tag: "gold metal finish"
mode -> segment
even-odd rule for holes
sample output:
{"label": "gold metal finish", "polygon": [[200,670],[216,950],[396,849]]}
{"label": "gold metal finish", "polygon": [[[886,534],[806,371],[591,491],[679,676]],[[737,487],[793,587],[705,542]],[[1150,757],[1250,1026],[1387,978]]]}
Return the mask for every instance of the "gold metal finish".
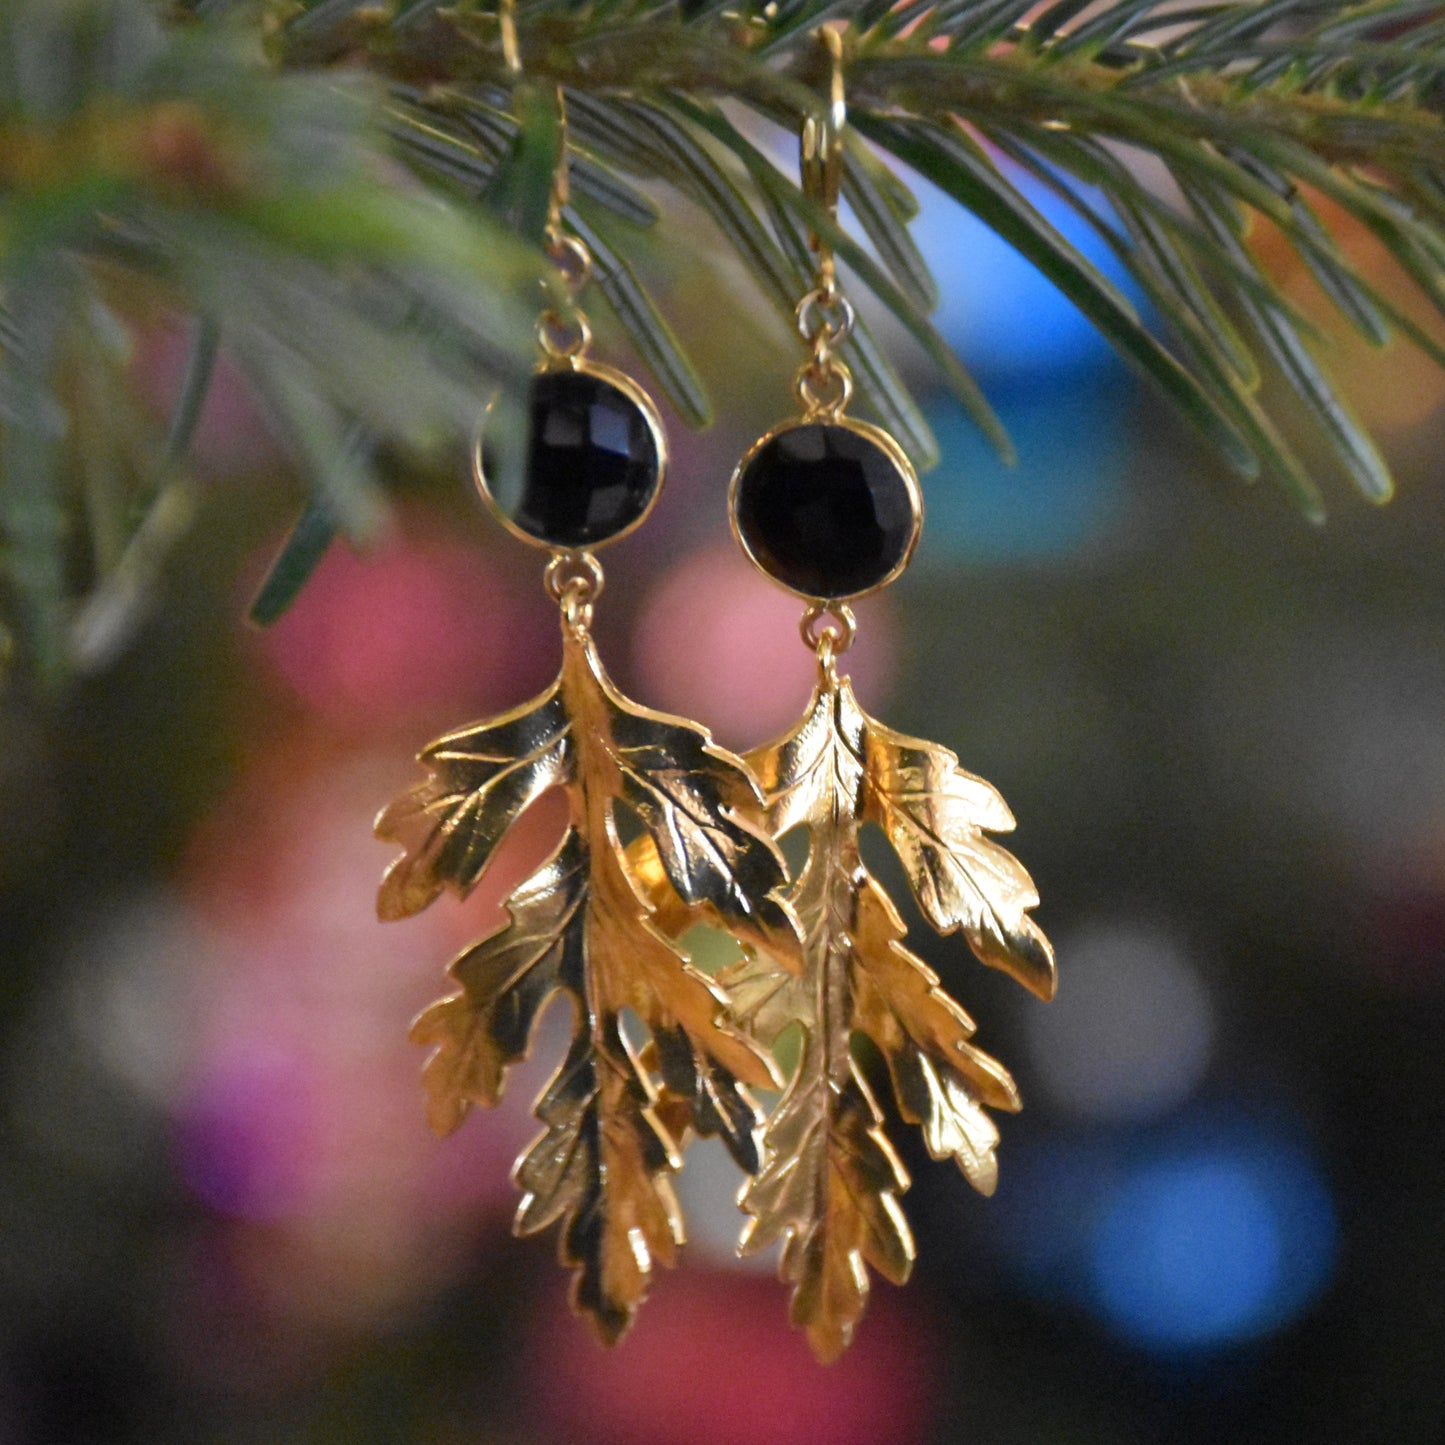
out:
{"label": "gold metal finish", "polygon": [[[757,569],[777,586],[826,610],[873,594],[890,585],[909,565],[921,534],[923,515],[923,501],[916,471],[906,453],[892,435],[881,428],[843,414],[842,407],[849,393],[846,389],[842,399],[835,404],[811,407],[805,403],[804,415],[781,422],[759,437],[741,457],[730,479],[728,499],[728,512],[732,533],[740,548]],[[790,587],[772,574],[751,548],[739,525],[737,499],[743,475],[758,453],[776,437],[790,430],[818,422],[840,426],[861,435],[885,453],[903,478],[912,506],[912,529],[907,545],[896,566],[876,584],[844,598],[824,598]],[[834,362],[834,372],[846,376],[846,369]],[[817,644],[804,636],[811,648]]]}
{"label": "gold metal finish", "polygon": [[[539,375],[555,371],[572,371],[593,376],[617,388],[641,411],[653,441],[657,457],[658,477],[652,495],[643,511],[624,528],[592,545],[600,548],[630,535],[647,520],[656,504],[666,478],[669,457],[666,434],[661,417],[649,394],[628,374],[590,358],[579,350],[552,354],[536,369]],[[485,410],[472,440],[472,469],[474,483],[487,508],[508,533],[532,546],[555,551],[554,545],[527,532],[515,524],[492,494],[487,477],[484,453],[486,423],[495,405],[495,397]]]}
{"label": "gold metal finish", "polygon": [[[847,298],[836,290],[830,298],[823,288],[814,288],[802,298],[795,309],[796,325],[801,338],[816,344],[820,340],[830,347],[836,347],[851,334],[856,321],[855,309]],[[830,323],[827,314],[830,309],[838,313],[838,321]]]}
{"label": "gold metal finish", "polygon": [[810,363],[801,368],[795,377],[794,393],[803,411],[805,420],[842,423],[844,410],[851,399],[853,388],[851,374],[847,367],[825,356],[824,361],[815,365]]}
{"label": "gold metal finish", "polygon": [[[795,311],[798,333],[809,346],[809,354],[795,375],[793,387],[801,415],[779,423],[756,440],[736,466],[729,486],[729,516],[734,538],[755,567],[777,584],[810,602],[826,605],[867,596],[891,584],[908,567],[922,530],[923,503],[916,470],[898,441],[885,430],[845,415],[854,390],[851,372],[834,353],[850,336],[856,320],[855,308],[839,288],[832,248],[822,236],[812,232],[809,242],[818,259],[813,287],[799,301]],[[781,434],[797,427],[818,423],[841,426],[867,439],[887,456],[904,481],[912,508],[912,530],[900,562],[877,584],[842,599],[823,599],[783,584],[765,566],[746,541],[738,522],[737,499],[742,476],[760,451]],[[800,137],[800,173],[804,191],[830,216],[836,216],[845,159],[844,137],[847,121],[843,68],[845,44],[843,31],[829,26],[817,32],[830,60],[828,101],[821,110],[805,118]],[[805,641],[815,646],[805,629]]]}
{"label": "gold metal finish", "polygon": [[[840,193],[843,164],[843,139],[847,118],[843,65],[844,57],[843,33],[838,28],[824,27],[818,33],[830,61],[829,92],[825,108],[805,118],[801,133],[800,168],[805,190],[832,214],[836,213]],[[821,253],[824,248],[819,238],[812,236],[813,249]]]}
{"label": "gold metal finish", "polygon": [[[902,863],[919,908],[939,933],[962,932],[976,956],[1048,999],[1055,989],[1052,947],[1028,914],[1039,898],[1024,867],[986,834],[1012,830],[1015,821],[996,789],[960,768],[952,751],[890,730],[863,712],[835,660],[853,641],[857,623],[846,601],[799,593],[812,603],[799,623],[803,641],[819,655],[819,680],[804,718],[787,736],[746,756],[762,787],[773,836],[806,826],[810,850],[787,897],[803,930],[805,970],[798,977],[755,949],[718,976],[737,1022],[770,1048],[796,1023],[804,1031],[800,1061],[764,1132],[766,1160],[739,1199],[748,1219],[739,1248],[748,1254],[782,1242],[780,1276],[792,1286],[791,1316],[821,1361],[832,1361],[845,1349],[866,1306],[870,1266],[895,1284],[906,1281],[916,1254],[913,1238],[899,1201],[910,1180],[884,1129],[885,1118],[854,1055],[855,1042],[869,1039],[886,1063],[900,1118],[919,1125],[932,1158],[953,1158],[971,1184],[984,1195],[996,1188],[998,1130],[987,1109],[1016,1111],[1020,1096],[1006,1068],[971,1043],[975,1025],[922,960],[905,947],[906,924],[861,857],[860,832],[867,823],[881,828]],[[852,429],[884,452],[905,480],[913,507],[913,527],[903,559],[878,586],[892,582],[909,562],[921,529],[922,505],[915,469],[891,434],[845,416],[852,378],[833,353],[853,327],[853,311],[839,290],[831,249],[815,234],[816,286],[798,303],[798,328],[811,350],[794,383],[803,417],[781,423],[752,445],[732,475],[729,510],[735,537],[761,571],[738,521],[738,488],[759,451],[790,428],[820,423]],[[830,214],[835,213],[843,159],[843,36],[832,28],[819,32],[831,64],[829,104],[803,126],[801,170],[805,189]]]}
{"label": "gold metal finish", "polygon": [[605,579],[601,566],[591,552],[556,551],[544,571],[544,585],[550,597],[559,604],[582,603],[590,605],[601,592]]}
{"label": "gold metal finish", "polygon": [[589,346],[592,338],[590,325],[584,314],[574,308],[568,314],[550,308],[541,313],[536,328],[537,341],[545,359],[542,369],[568,369],[566,365],[581,358]]}
{"label": "gold metal finish", "polygon": [[[580,238],[561,231],[559,220],[554,234],[550,230],[546,240],[548,255],[574,295],[581,291],[589,282],[592,274],[593,260],[590,250]],[[560,193],[566,190],[566,181],[559,179],[554,182],[552,205],[559,210],[564,202]]]}
{"label": "gold metal finish", "polygon": [[[843,34],[838,28],[824,27],[817,33],[829,57],[829,92],[826,107],[805,118],[800,136],[800,178],[804,191],[832,218],[836,219],[845,160],[845,134],[847,119],[843,66],[844,56]],[[818,258],[815,290],[803,299],[798,308],[800,330],[805,327],[804,311],[813,302],[822,310],[845,306],[846,327],[832,340],[832,345],[843,338],[852,327],[852,309],[838,290],[835,261],[831,245],[816,232],[810,232],[808,244]],[[803,329],[804,338],[812,340],[815,348],[814,365],[827,365],[826,341],[821,355],[817,349],[828,332],[820,327],[811,332]]]}
{"label": "gold metal finish", "polygon": [[[572,1300],[610,1344],[626,1330],[645,1294],[654,1261],[671,1264],[684,1230],[669,1180],[690,1131],[719,1136],[745,1170],[759,1167],[758,1114],[745,1086],[778,1083],[769,1056],[725,1018],[725,997],[666,932],[706,921],[783,965],[803,966],[797,925],[781,896],[785,866],[767,831],[761,794],[741,759],[714,745],[702,727],[637,706],[617,691],[603,671],[585,624],[601,573],[587,554],[566,554],[549,567],[549,583],[563,603],[563,665],[557,681],[531,703],[441,738],[420,754],[431,775],[381,812],[375,831],[405,849],[386,871],[377,902],[382,919],[402,918],[427,907],[445,888],[465,897],[478,884],[502,837],[525,809],[551,787],[565,790],[571,809],[566,833],[548,861],[507,898],[508,924],[461,953],[449,968],[460,990],[427,1008],[413,1024],[412,1038],[433,1050],[424,1071],[432,1128],[445,1135],[475,1106],[493,1106],[502,1094],[507,1067],[526,1055],[538,1016],[555,993],[566,993],[574,1008],[574,1036],[566,1058],[535,1107],[547,1129],[518,1162],[514,1177],[524,1193],[514,1228],[525,1236],[562,1223],[561,1258],[577,1270]],[[632,1010],[651,1036],[645,1049],[623,1032],[622,1010]],[[624,829],[638,833],[630,854],[621,841]]]}
{"label": "gold metal finish", "polygon": [[[779,1084],[771,1056],[727,1019],[722,991],[691,963],[674,938],[698,922],[721,928],[784,970],[803,968],[799,929],[785,901],[786,866],[767,829],[761,792],[740,758],[714,745],[702,727],[637,706],[616,690],[601,667],[589,630],[604,574],[591,552],[556,549],[516,527],[491,494],[480,427],[473,446],[473,471],[480,494],[508,532],[553,551],[544,581],[562,616],[563,668],[552,686],[525,706],[443,737],[420,754],[431,775],[382,811],[375,831],[403,848],[383,877],[377,904],[382,919],[404,918],[428,906],[445,888],[463,897],[474,890],[511,825],[543,792],[562,788],[569,802],[569,823],[550,859],[506,898],[507,924],[462,952],[449,967],[459,990],[429,1006],[412,1025],[412,1039],[432,1050],[423,1071],[431,1126],[441,1134],[455,1129],[473,1106],[497,1103],[510,1066],[527,1055],[539,1015],[559,992],[572,1003],[574,1029],[567,1055],[535,1106],[545,1131],[518,1161],[513,1175],[523,1194],[514,1229],[525,1236],[560,1224],[562,1260],[576,1270],[572,1300],[608,1344],[624,1333],[644,1297],[655,1262],[671,1264],[684,1233],[670,1178],[691,1132],[719,1136],[745,1171],[759,1168],[761,1117],[745,1086]],[[569,300],[539,319],[540,370],[585,372],[616,388],[643,412],[656,448],[659,492],[668,451],[660,417],[647,394],[629,376],[586,358],[591,331],[576,299],[592,272],[589,248],[561,228],[567,181],[565,137],[553,185],[546,240]],[[500,14],[507,65],[519,71],[513,5],[505,0]]]}
{"label": "gold metal finish", "polygon": [[[825,637],[832,657],[840,656],[850,648],[856,636],[857,627],[856,618],[851,608],[843,603],[820,604],[808,607],[800,619],[799,632],[806,647],[816,652],[823,646]],[[826,617],[827,622],[819,628]]]}
{"label": "gold metal finish", "polygon": [[883,1130],[884,1118],[852,1053],[856,1037],[868,1037],[885,1058],[901,1118],[920,1125],[931,1156],[954,1159],[972,1186],[987,1195],[996,1187],[998,1131],[985,1109],[1017,1110],[1020,1098],[1008,1071],[970,1042],[975,1026],[923,961],[904,947],[905,926],[894,905],[863,863],[858,834],[867,822],[882,829],[906,869],[920,910],[940,933],[962,932],[976,955],[1047,999],[1054,990],[1054,959],[1048,940],[1026,914],[1039,900],[1026,870],[984,833],[1011,830],[1015,819],[992,786],[961,769],[950,750],[894,732],[865,714],[835,664],[832,626],[819,633],[820,681],[803,719],[787,736],[746,756],[763,788],[774,836],[805,824],[811,837],[807,862],[788,896],[804,934],[805,973],[797,978],[755,953],[719,976],[737,1020],[769,1046],[794,1021],[806,1031],[801,1061],[765,1131],[766,1162],[740,1199],[749,1219],[740,1247],[747,1254],[784,1241],[780,1275],[793,1286],[791,1314],[822,1361],[834,1360],[846,1346],[866,1304],[869,1265],[895,1284],[907,1279],[914,1256],[913,1238],[898,1202],[909,1178]]}
{"label": "gold metal finish", "polygon": [[511,75],[515,78],[520,76],[522,71],[515,16],[515,0],[500,0],[498,14],[499,27],[504,64]]}

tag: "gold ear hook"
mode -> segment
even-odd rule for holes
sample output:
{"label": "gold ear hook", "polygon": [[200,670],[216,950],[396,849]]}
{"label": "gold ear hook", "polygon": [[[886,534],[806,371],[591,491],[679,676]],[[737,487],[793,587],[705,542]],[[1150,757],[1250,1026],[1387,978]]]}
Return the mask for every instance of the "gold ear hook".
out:
{"label": "gold ear hook", "polygon": [[[578,239],[567,234],[563,225],[563,213],[570,200],[568,153],[568,124],[563,86],[559,82],[556,87],[556,111],[559,125],[558,158],[552,177],[545,233],[547,249],[574,294],[580,290],[590,276],[591,258],[588,248]],[[499,0],[497,14],[504,62],[514,84],[520,82],[523,74],[515,12],[515,0]]]}
{"label": "gold ear hook", "polygon": [[[830,61],[829,96],[826,107],[806,117],[802,128],[800,168],[804,192],[832,216],[836,216],[843,172],[843,138],[847,120],[843,65],[844,47],[842,30],[835,28],[824,28],[817,32]],[[812,236],[812,244],[815,251],[823,250],[818,237]]]}
{"label": "gold ear hook", "polygon": [[559,245],[563,237],[562,214],[570,199],[569,146],[569,130],[564,90],[559,82],[556,87],[555,99],[559,130],[557,164],[553,172],[547,227],[549,243]]}
{"label": "gold ear hook", "polygon": [[[846,368],[833,360],[832,349],[849,335],[853,324],[853,309],[839,290],[832,244],[814,230],[809,236],[810,248],[817,257],[814,288],[799,304],[797,314],[800,333],[812,343],[813,355],[799,384],[806,409],[823,405],[815,399],[827,392],[832,398],[827,408],[838,413],[847,402],[850,386]],[[830,61],[827,103],[804,118],[800,136],[800,176],[803,192],[832,219],[836,220],[844,167],[844,141],[847,118],[843,68],[845,45],[844,30],[827,26],[815,32]]]}
{"label": "gold ear hook", "polygon": [[521,75],[522,69],[515,17],[515,0],[499,0],[498,18],[504,63],[511,75],[515,78]]}

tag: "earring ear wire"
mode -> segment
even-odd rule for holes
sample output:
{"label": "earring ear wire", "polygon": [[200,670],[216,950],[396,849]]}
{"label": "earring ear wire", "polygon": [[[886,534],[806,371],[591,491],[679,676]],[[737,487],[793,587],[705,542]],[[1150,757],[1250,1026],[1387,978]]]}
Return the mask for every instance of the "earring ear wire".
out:
{"label": "earring ear wire", "polygon": [[[818,32],[829,61],[828,99],[825,105],[805,117],[800,134],[800,173],[804,192],[835,219],[840,196],[843,165],[843,138],[847,122],[844,68],[844,38],[841,30],[827,26]],[[815,234],[810,238],[813,249],[821,254],[826,244]]]}
{"label": "earring ear wire", "polygon": [[522,68],[515,13],[515,0],[500,0],[498,11],[498,21],[504,65],[515,81],[522,75]]}

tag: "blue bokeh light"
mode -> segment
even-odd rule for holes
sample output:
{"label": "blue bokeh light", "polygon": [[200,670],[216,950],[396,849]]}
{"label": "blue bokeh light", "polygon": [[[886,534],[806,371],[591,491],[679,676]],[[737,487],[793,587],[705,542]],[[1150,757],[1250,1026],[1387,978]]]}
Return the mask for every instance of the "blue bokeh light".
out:
{"label": "blue bokeh light", "polygon": [[1017,467],[1006,466],[983,434],[955,403],[941,401],[927,408],[944,459],[928,483],[927,520],[929,543],[922,562],[953,568],[960,559],[983,563],[1013,563],[1049,560],[1081,550],[1113,536],[1127,513],[1129,469],[1134,459],[1128,424],[1133,400],[1127,388],[1093,378],[1065,381],[1043,373],[1032,386],[990,388],[990,397],[1018,452]]}
{"label": "blue bokeh light", "polygon": [[1299,1314],[1318,1294],[1333,1272],[1337,1230],[1332,1204],[1314,1161],[1304,1150],[1267,1137],[1216,1141],[1144,1162],[1123,1176],[1097,1218],[1089,1250],[1089,1301],[1111,1326],[1136,1343],[1159,1353],[1219,1348],[1265,1336]]}
{"label": "blue bokeh light", "polygon": [[[976,372],[985,376],[1033,376],[1042,368],[1055,372],[1111,365],[1113,351],[1091,322],[1028,260],[982,222],[924,179],[910,175],[910,184],[921,206],[912,231],[939,284],[940,300],[934,319],[940,332]],[[1039,213],[1073,246],[1128,296],[1135,289],[1109,246],[1060,197],[1016,168],[1005,166],[1007,176]]]}
{"label": "blue bokeh light", "polygon": [[1125,1332],[1149,1343],[1186,1346],[1254,1332],[1253,1327],[1280,1285],[1281,1251],[1278,1223],[1257,1182],[1237,1160],[1225,1159],[1176,1162],[1141,1172],[1120,1188],[1099,1229],[1093,1256],[1094,1289],[1103,1313]]}
{"label": "blue bokeh light", "polygon": [[[921,207],[913,232],[939,283],[940,303],[934,319],[941,333],[976,375],[1019,452],[1017,467],[1006,466],[976,425],[950,400],[940,398],[927,408],[945,462],[929,481],[929,556],[952,568],[961,560],[1010,564],[1058,559],[1114,534],[1125,511],[1127,473],[1133,458],[1129,420],[1134,401],[1128,372],[1096,329],[1038,269],[992,230],[922,178],[910,177]],[[1061,236],[1128,296],[1133,284],[1109,248],[1065,202],[1038,181],[1005,162],[1007,177]]]}
{"label": "blue bokeh light", "polygon": [[1023,1286],[1041,1299],[1083,1307],[1132,1345],[1164,1358],[1204,1357],[1266,1338],[1302,1316],[1334,1275],[1339,1223],[1317,1157],[1287,1119],[1249,1119],[1217,1106],[1184,1111],[1160,1129],[1102,1130],[1038,1141],[1013,1162],[1009,1219],[1000,1222],[997,1243]]}

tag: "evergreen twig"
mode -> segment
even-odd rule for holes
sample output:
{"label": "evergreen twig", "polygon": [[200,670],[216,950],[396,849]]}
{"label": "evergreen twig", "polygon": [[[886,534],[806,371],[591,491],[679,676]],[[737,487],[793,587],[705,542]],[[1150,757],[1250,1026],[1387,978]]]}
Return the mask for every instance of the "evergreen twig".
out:
{"label": "evergreen twig", "polygon": [[[978,422],[1007,448],[982,393],[926,320],[938,290],[907,229],[916,208],[897,163],[921,172],[1035,262],[1239,473],[1274,475],[1311,515],[1323,506],[1290,435],[1310,427],[1365,496],[1381,501],[1392,489],[1385,461],[1328,376],[1318,335],[1250,245],[1254,227],[1270,225],[1314,277],[1341,324],[1378,346],[1400,336],[1445,363],[1445,129],[1445,16],[1422,0],[1174,4],[1172,0],[789,0],[516,0],[525,86],[507,74],[491,4],[436,0],[16,0],[0,14],[0,517],[12,624],[35,663],[62,671],[67,617],[90,591],[103,590],[118,528],[144,540],[178,531],[146,524],[177,451],[129,422],[127,456],[82,454],[116,432],[82,410],[115,393],[116,357],[95,317],[118,316],[122,334],[203,316],[250,379],[313,489],[302,526],[257,610],[269,619],[295,595],[334,527],[364,535],[385,501],[370,467],[377,449],[425,449],[467,430],[480,389],[523,385],[542,258],[514,233],[536,231],[535,173],[555,151],[548,94],[562,85],[569,112],[575,225],[597,251],[605,297],[679,410],[696,425],[711,415],[703,383],[622,252],[627,226],[668,226],[668,187],[700,204],[772,306],[789,311],[806,264],[798,237],[824,222],[765,143],[819,103],[819,24],[846,21],[853,164],[847,191],[862,234],[832,237],[859,282],[921,342]],[[1142,314],[1026,200],[1024,178],[1051,188],[1105,240],[1149,306]],[[882,352],[866,335],[858,357],[860,394],[924,461],[934,445],[920,413]],[[1342,223],[1367,231],[1417,292],[1406,308],[1357,271],[1337,233]],[[102,528],[94,576],[69,564],[89,526]],[[185,387],[175,423],[194,424],[205,388]],[[87,499],[69,479],[108,477]]]}

